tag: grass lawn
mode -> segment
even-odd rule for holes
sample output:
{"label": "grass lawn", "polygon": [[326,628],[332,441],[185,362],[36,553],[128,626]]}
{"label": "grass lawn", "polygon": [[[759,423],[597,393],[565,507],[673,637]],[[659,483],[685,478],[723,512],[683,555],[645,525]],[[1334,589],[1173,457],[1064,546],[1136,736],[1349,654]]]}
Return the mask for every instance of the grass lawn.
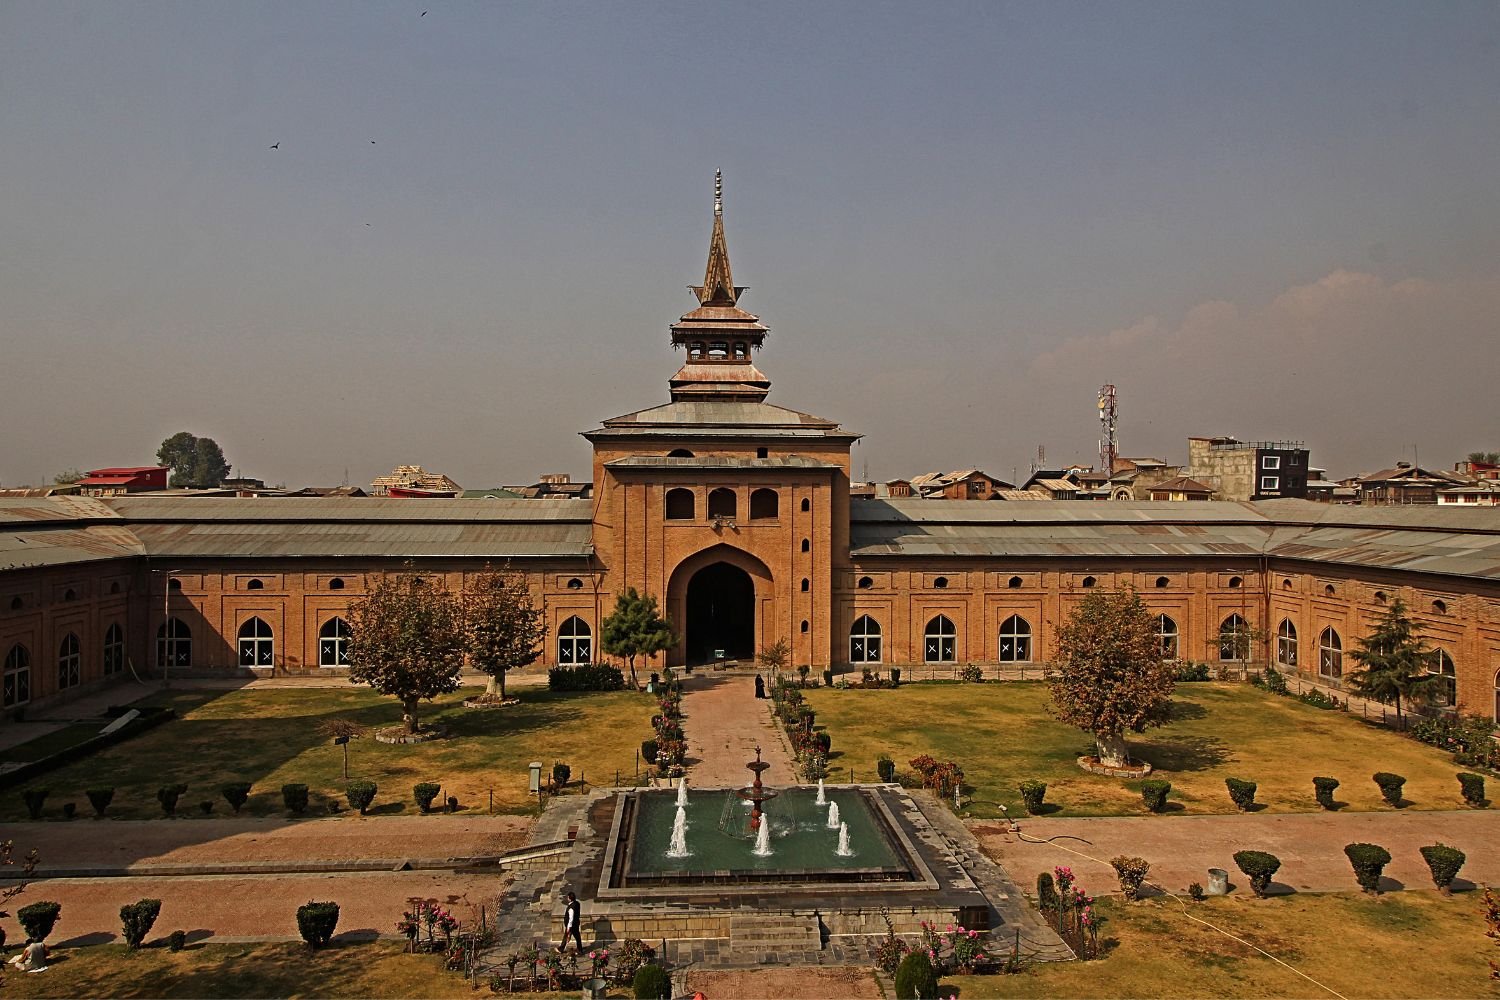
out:
{"label": "grass lawn", "polygon": [[[1199,814],[1235,812],[1224,785],[1226,776],[1258,782],[1257,802],[1272,812],[1317,811],[1311,778],[1325,774],[1343,782],[1334,797],[1353,810],[1387,809],[1371,776],[1380,770],[1406,775],[1405,796],[1414,809],[1463,809],[1451,756],[1341,712],[1321,710],[1241,684],[1191,683],[1176,687],[1174,722],[1130,738],[1131,756],[1153,763],[1157,777],[1172,781],[1169,809]],[[1053,720],[1047,709],[1047,686],[1039,681],[969,684],[937,682],[906,685],[898,689],[810,689],[804,694],[831,737],[830,765],[836,778],[841,768],[853,767],[860,780],[874,779],[877,755],[887,752],[904,772],[910,759],[923,753],[959,762],[975,801],[965,815],[995,817],[1002,802],[1016,815],[1024,815],[1017,785],[1026,778],[1046,781],[1048,807],[1069,815],[1126,815],[1144,813],[1138,783],[1087,774],[1076,767],[1076,757],[1093,751],[1088,736]]]}
{"label": "grass lawn", "polygon": [[81,743],[99,734],[107,723],[94,723],[72,724],[10,748],[0,753],[0,760],[11,762],[30,762],[41,759]]}
{"label": "grass lawn", "polygon": [[[1260,947],[1347,997],[1479,997],[1492,993],[1486,959],[1500,957],[1500,949],[1485,938],[1480,893],[1471,892],[1444,899],[1435,892],[1413,891],[1370,897],[1357,894],[1301,894],[1258,900],[1227,897],[1188,906],[1188,912]],[[1129,905],[1110,898],[1097,905],[1107,920],[1100,932],[1109,950],[1094,962],[1039,965],[1017,976],[948,977],[942,981],[939,996],[957,995],[965,1000],[993,997],[1330,997],[1330,993],[1251,949],[1186,918],[1177,902],[1156,898]]]}
{"label": "grass lawn", "polygon": [[[58,818],[63,802],[76,801],[80,815],[91,815],[86,789],[115,786],[109,817],[136,819],[161,817],[155,791],[166,783],[185,783],[189,790],[179,801],[179,816],[198,816],[198,802],[213,799],[217,817],[230,812],[219,791],[223,784],[238,780],[254,783],[245,811],[252,815],[283,814],[280,786],[295,782],[308,784],[313,799],[308,814],[327,814],[327,800],[344,801],[343,753],[322,730],[331,719],[346,719],[373,729],[399,725],[402,713],[396,700],[353,685],[346,689],[270,689],[223,692],[163,692],[149,702],[174,706],[182,717],[82,760],[68,764],[0,795],[0,821],[26,818],[21,792],[29,786],[50,789],[44,815]],[[422,705],[421,720],[446,725],[450,739],[409,746],[382,744],[367,736],[349,744],[349,777],[372,779],[380,787],[371,813],[415,812],[411,786],[422,781],[438,782],[468,810],[485,809],[493,788],[496,812],[521,813],[535,805],[527,790],[529,761],[541,761],[548,774],[554,760],[570,764],[575,784],[581,776],[594,784],[613,782],[615,769],[633,777],[638,743],[648,736],[653,704],[647,695],[627,691],[607,693],[553,693],[543,688],[519,687],[512,692],[523,704],[501,709],[464,709],[461,702],[478,691],[472,687]]]}
{"label": "grass lawn", "polygon": [[[95,997],[146,998],[285,998],[308,997],[392,998],[469,998],[476,997],[460,974],[444,970],[442,956],[406,954],[401,942],[336,943],[317,952],[295,943],[224,944],[209,942],[191,946],[175,954],[158,945],[133,952],[123,945],[103,945],[55,950],[47,972],[23,975],[6,969],[4,994],[20,998]],[[624,997],[629,992],[617,987],[609,995]],[[515,994],[519,997],[560,996],[556,994]],[[482,983],[481,994],[491,995]]]}

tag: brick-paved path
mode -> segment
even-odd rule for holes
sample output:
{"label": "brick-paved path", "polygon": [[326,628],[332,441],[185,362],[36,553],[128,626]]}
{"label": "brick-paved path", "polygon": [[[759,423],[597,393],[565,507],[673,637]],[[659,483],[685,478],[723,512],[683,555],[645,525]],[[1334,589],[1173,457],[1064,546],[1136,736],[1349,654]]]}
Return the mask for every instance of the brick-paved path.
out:
{"label": "brick-paved path", "polygon": [[772,765],[762,778],[767,784],[782,785],[796,782],[794,766],[783,735],[775,726],[770,713],[771,700],[757,700],[754,696],[754,677],[743,675],[697,675],[685,679],[683,701],[684,733],[688,746],[688,779],[691,784],[706,787],[733,787],[748,785],[753,777],[744,765],[754,759],[756,745],[761,747],[763,759]]}
{"label": "brick-paved path", "polygon": [[[994,821],[969,824],[981,843],[1027,891],[1034,891],[1037,873],[1059,865],[1071,866],[1091,892],[1105,895],[1119,890],[1109,859],[1119,855],[1140,856],[1152,864],[1149,880],[1178,893],[1194,880],[1208,886],[1207,868],[1226,869],[1232,885],[1244,887],[1247,883],[1232,861],[1235,850],[1266,850],[1283,860],[1272,891],[1357,891],[1357,886],[1342,847],[1351,842],[1377,843],[1391,852],[1393,860],[1385,870],[1387,888],[1433,889],[1430,874],[1417,849],[1440,841],[1463,850],[1468,858],[1459,878],[1476,883],[1500,884],[1500,809],[1450,812],[1392,812],[1206,816],[1163,816],[1076,818],[1020,817],[1022,835],[1039,840],[1062,836],[1081,837],[1093,844],[1063,838],[1048,846],[1023,842]],[[1063,848],[1079,851],[1106,862],[1098,865]]]}

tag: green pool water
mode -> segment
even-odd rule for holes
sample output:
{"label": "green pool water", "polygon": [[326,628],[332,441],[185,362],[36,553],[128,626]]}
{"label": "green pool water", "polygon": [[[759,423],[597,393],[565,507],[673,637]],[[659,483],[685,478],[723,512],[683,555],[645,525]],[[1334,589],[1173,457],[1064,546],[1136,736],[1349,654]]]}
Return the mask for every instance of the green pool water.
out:
{"label": "green pool water", "polygon": [[853,788],[827,788],[825,797],[838,805],[841,821],[847,824],[853,857],[837,856],[838,830],[826,828],[828,807],[815,805],[816,787],[778,788],[778,796],[767,803],[764,810],[770,823],[772,856],[761,858],[752,853],[754,841],[746,829],[750,808],[730,790],[690,790],[686,809],[688,858],[671,858],[667,854],[677,809],[676,791],[665,790],[639,793],[629,869],[638,874],[702,874],[739,871],[769,872],[852,871],[872,869],[906,870],[862,793]]}

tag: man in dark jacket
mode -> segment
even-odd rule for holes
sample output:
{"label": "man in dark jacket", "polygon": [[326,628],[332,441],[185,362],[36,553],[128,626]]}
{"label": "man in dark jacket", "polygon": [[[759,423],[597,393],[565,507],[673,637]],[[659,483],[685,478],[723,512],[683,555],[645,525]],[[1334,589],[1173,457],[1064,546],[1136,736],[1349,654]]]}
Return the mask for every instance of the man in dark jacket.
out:
{"label": "man in dark jacket", "polygon": [[581,914],[581,907],[575,894],[570,891],[564,895],[567,901],[564,913],[564,929],[563,940],[558,949],[559,953],[564,953],[570,937],[575,944],[577,953],[582,953],[582,948],[580,932]]}

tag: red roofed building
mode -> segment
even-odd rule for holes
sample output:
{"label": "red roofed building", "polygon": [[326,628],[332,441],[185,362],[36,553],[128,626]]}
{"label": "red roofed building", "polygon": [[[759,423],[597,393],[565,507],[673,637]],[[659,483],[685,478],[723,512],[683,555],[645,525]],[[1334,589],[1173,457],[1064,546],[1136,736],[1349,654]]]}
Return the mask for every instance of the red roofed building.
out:
{"label": "red roofed building", "polygon": [[154,467],[105,468],[91,471],[77,483],[83,495],[102,497],[147,491],[163,490],[167,488],[170,468]]}

